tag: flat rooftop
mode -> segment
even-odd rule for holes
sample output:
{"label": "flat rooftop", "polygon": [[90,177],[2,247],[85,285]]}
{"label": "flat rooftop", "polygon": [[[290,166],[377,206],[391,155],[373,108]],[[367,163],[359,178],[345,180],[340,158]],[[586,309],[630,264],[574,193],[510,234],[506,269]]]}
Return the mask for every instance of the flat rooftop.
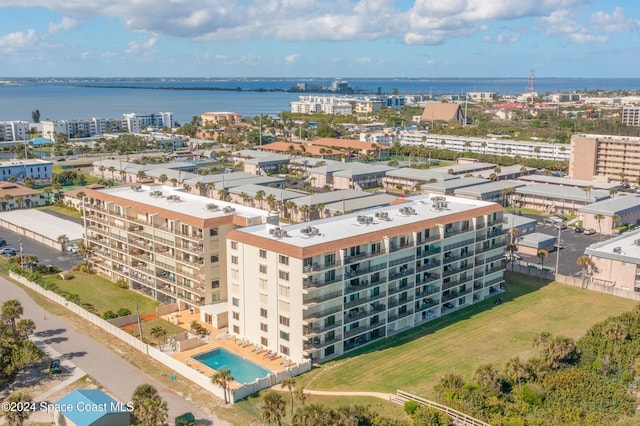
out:
{"label": "flat rooftop", "polygon": [[[197,195],[186,193],[183,188],[158,185],[137,185],[140,189],[134,190],[132,185],[98,190],[98,192],[117,198],[147,205],[153,209],[162,209],[201,219],[210,219],[224,216],[232,213],[237,216],[250,217],[266,217],[270,216],[269,212],[259,209]],[[178,200],[169,196],[178,196]]]}
{"label": "flat rooftop", "polygon": [[618,183],[606,183],[583,180],[552,176],[533,174],[531,175],[522,176],[517,179],[527,182],[547,183],[562,186],[585,187],[590,186],[594,189],[608,190],[612,188],[616,188],[620,186]]}
{"label": "flat rooftop", "polygon": [[[300,248],[304,248],[335,241],[347,239],[369,233],[389,231],[391,235],[397,234],[397,228],[413,225],[431,219],[443,218],[443,224],[452,221],[445,218],[452,216],[457,220],[462,220],[462,216],[471,217],[482,214],[487,214],[491,211],[498,211],[502,208],[494,203],[453,197],[428,194],[405,199],[407,202],[400,205],[379,207],[361,212],[344,215],[298,224],[278,227],[286,232],[286,236],[279,238],[273,235],[277,226],[267,224],[243,228],[239,228],[234,231],[240,233],[277,241],[281,243]],[[432,197],[446,198],[446,207],[438,209],[433,207]],[[366,216],[372,218],[371,222],[363,223],[358,221],[358,216]],[[307,234],[300,231],[309,227],[317,229],[317,233]],[[403,213],[400,209],[413,208],[411,213]],[[384,219],[379,217],[381,213],[387,213],[388,217]],[[485,212],[473,212],[480,209]],[[469,213],[461,216],[460,213]]]}
{"label": "flat rooftop", "polygon": [[621,195],[585,206],[579,209],[580,212],[598,214],[602,214],[606,216],[612,216],[615,214],[622,215],[622,214],[640,209],[640,197],[635,195]]}
{"label": "flat rooftop", "polygon": [[63,234],[67,235],[70,241],[75,241],[83,238],[84,229],[82,225],[70,220],[66,220],[36,209],[21,209],[3,212],[0,220],[28,230],[41,235],[51,240],[56,241],[59,236]]}
{"label": "flat rooftop", "polygon": [[561,200],[582,201],[597,202],[611,197],[608,191],[600,190],[591,190],[588,194],[582,189],[584,188],[569,186],[560,186],[552,184],[534,184],[516,188],[516,193],[523,195],[530,195],[539,197],[543,197]]}
{"label": "flat rooftop", "polygon": [[590,245],[585,250],[585,254],[603,258],[617,260],[634,264],[640,264],[640,229],[638,229],[607,240]]}

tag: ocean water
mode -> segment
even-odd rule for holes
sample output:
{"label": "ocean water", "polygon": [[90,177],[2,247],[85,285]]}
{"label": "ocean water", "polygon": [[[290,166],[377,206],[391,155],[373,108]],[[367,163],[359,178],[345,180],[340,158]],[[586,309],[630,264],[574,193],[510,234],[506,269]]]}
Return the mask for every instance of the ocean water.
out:
{"label": "ocean water", "polygon": [[[290,109],[290,102],[297,100],[299,93],[286,91],[299,83],[306,82],[328,87],[332,84],[330,79],[161,79],[11,79],[12,84],[0,84],[0,121],[24,120],[31,121],[31,112],[38,109],[42,119],[81,119],[95,117],[118,117],[128,112],[142,113],[173,112],[176,120],[181,123],[189,122],[192,117],[208,111],[232,111],[248,117],[263,114],[273,115]],[[347,79],[350,86],[371,93],[391,93],[395,90],[401,94],[461,94],[471,91],[494,91],[504,94],[516,94],[526,91],[528,82],[527,78],[479,79],[444,79]],[[540,93],[551,93],[561,91],[601,90],[640,90],[640,79],[587,79],[543,78],[534,80],[534,89]]]}

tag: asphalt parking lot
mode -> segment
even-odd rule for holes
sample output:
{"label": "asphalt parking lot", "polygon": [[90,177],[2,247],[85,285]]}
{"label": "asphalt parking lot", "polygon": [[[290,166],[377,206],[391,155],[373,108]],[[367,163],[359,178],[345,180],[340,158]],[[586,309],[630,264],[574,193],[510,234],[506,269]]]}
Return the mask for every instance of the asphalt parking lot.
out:
{"label": "asphalt parking lot", "polygon": [[33,254],[38,257],[38,261],[47,264],[55,265],[62,270],[68,270],[81,261],[82,257],[76,254],[68,253],[49,247],[29,238],[22,237],[18,234],[4,228],[0,228],[0,238],[4,238],[7,243],[6,247],[14,247],[19,257],[20,255],[20,241],[22,241],[22,255]]}
{"label": "asphalt parking lot", "polygon": [[[606,238],[598,234],[588,235],[581,233],[575,233],[573,227],[568,227],[560,233],[560,243],[563,248],[550,252],[548,256],[544,259],[544,268],[554,269],[558,264],[558,273],[570,276],[576,276],[581,274],[581,267],[576,264],[577,259],[583,255],[586,247],[597,242],[602,241]],[[540,216],[526,214],[522,215],[538,220],[535,232],[538,232],[558,237],[558,229],[553,225],[543,223],[544,216]],[[523,266],[531,264],[537,265],[541,264],[540,258],[521,254],[522,260],[520,261]]]}

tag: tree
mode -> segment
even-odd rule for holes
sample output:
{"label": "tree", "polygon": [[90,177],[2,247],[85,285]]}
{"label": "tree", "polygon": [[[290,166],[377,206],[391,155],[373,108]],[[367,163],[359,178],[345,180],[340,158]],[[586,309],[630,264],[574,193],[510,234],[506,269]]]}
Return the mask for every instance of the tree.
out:
{"label": "tree", "polygon": [[32,413],[29,407],[33,404],[33,400],[29,394],[24,392],[13,392],[5,401],[15,406],[16,409],[4,410],[4,414],[7,418],[9,425],[14,426],[22,426]]}
{"label": "tree", "polygon": [[304,388],[296,388],[294,392],[294,396],[295,400],[301,403],[304,408],[304,406],[308,398],[308,395],[304,392]]}
{"label": "tree", "polygon": [[165,174],[161,174],[158,179],[161,184],[163,185],[167,182],[168,178],[169,177]]}
{"label": "tree", "polygon": [[619,215],[614,213],[612,216],[612,224],[614,228],[617,226],[620,219],[620,217]]}
{"label": "tree", "polygon": [[582,188],[586,195],[586,203],[589,203],[590,199],[590,194],[593,188],[593,186],[592,185],[588,185]]}
{"label": "tree", "polygon": [[544,260],[549,254],[550,253],[546,250],[542,249],[537,252],[537,258],[538,256],[541,260],[541,276],[544,270]]}
{"label": "tree", "polygon": [[266,194],[267,193],[263,190],[258,190],[260,191],[257,191],[254,197],[254,199],[258,202],[261,209],[263,208],[263,202],[265,198]]}
{"label": "tree", "polygon": [[61,243],[61,248],[64,253],[65,250],[65,245],[70,241],[67,235],[66,234],[62,234],[57,237],[57,241],[60,245]]}
{"label": "tree", "polygon": [[162,343],[164,339],[168,333],[166,329],[161,326],[157,326],[152,328],[150,332],[151,336],[155,338],[159,349],[162,350]]}
{"label": "tree", "polygon": [[602,234],[601,227],[601,223],[604,218],[604,215],[600,213],[599,213],[594,216],[594,217],[598,223],[599,233]]}
{"label": "tree", "polygon": [[311,211],[311,207],[308,205],[306,204],[304,204],[299,207],[300,214],[301,212],[303,216],[303,222],[309,220],[308,215],[309,215]]}
{"label": "tree", "polygon": [[290,394],[290,400],[291,408],[290,406],[291,415],[293,415],[294,401],[294,397],[293,392],[295,387],[296,381],[297,380],[293,377],[287,377],[282,380],[281,385],[283,388],[287,388]]}
{"label": "tree", "polygon": [[93,247],[90,246],[86,244],[84,240],[80,240],[78,243],[78,254],[84,258],[86,267],[87,267],[87,272],[89,272],[89,258],[91,254],[93,251]]}
{"label": "tree", "polygon": [[280,426],[282,418],[284,417],[286,408],[286,403],[280,393],[273,391],[268,391],[261,397],[261,416],[264,421],[268,423],[275,422]]}
{"label": "tree", "polygon": [[419,406],[416,410],[411,416],[412,422],[412,426],[449,426],[453,424],[450,418],[443,412],[436,409],[425,406]]}
{"label": "tree", "polygon": [[230,383],[235,380],[231,373],[231,370],[227,369],[221,368],[214,373],[211,378],[212,382],[222,388],[224,396],[224,400],[225,404],[228,404],[227,390]]}
{"label": "tree", "polygon": [[583,288],[584,288],[588,274],[589,267],[593,267],[594,263],[589,255],[582,255],[576,260],[576,264],[580,266],[581,266],[582,270]]}
{"label": "tree", "polygon": [[34,321],[30,319],[26,318],[24,319],[20,319],[16,325],[16,332],[20,335],[27,339],[28,339],[31,334],[35,331],[36,327]]}
{"label": "tree", "polygon": [[131,401],[133,405],[133,414],[141,426],[157,426],[166,424],[168,416],[168,407],[167,402],[162,399],[155,388],[148,384],[142,384],[136,388],[132,397]]}
{"label": "tree", "polygon": [[16,331],[16,320],[22,316],[24,312],[23,307],[19,301],[15,299],[11,299],[4,302],[0,311],[0,317],[4,323],[9,324],[14,332]]}
{"label": "tree", "polygon": [[509,196],[510,196],[516,193],[516,189],[513,187],[509,187],[507,188],[503,188],[501,191],[503,199],[503,207],[508,207],[509,203]]}

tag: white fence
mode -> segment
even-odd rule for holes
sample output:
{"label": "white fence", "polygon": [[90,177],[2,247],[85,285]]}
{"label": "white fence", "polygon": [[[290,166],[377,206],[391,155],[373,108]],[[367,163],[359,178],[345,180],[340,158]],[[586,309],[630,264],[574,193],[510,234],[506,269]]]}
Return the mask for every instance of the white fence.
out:
{"label": "white fence", "polygon": [[403,403],[407,401],[414,401],[420,404],[443,412],[451,418],[456,426],[491,426],[490,424],[475,418],[471,416],[447,406],[409,393],[401,390],[397,390],[397,394],[391,399],[394,401]]}
{"label": "white fence", "polygon": [[[10,272],[10,277],[25,286],[57,303],[133,347],[141,352],[150,356],[217,397],[224,399],[224,394],[220,387],[212,383],[211,378],[191,368],[154,347],[143,342],[137,338],[95,315],[72,302],[68,301],[61,296],[36,284],[17,274]],[[307,361],[285,371],[271,374],[263,379],[259,379],[252,383],[243,385],[237,389],[229,389],[230,401],[235,402],[250,395],[279,383],[284,378],[311,370],[311,362]]]}
{"label": "white fence", "polygon": [[555,280],[561,283],[586,289],[634,300],[640,301],[640,293],[632,290],[616,287],[614,283],[610,285],[594,282],[589,279],[583,281],[582,277],[579,278],[557,274],[555,276]]}

